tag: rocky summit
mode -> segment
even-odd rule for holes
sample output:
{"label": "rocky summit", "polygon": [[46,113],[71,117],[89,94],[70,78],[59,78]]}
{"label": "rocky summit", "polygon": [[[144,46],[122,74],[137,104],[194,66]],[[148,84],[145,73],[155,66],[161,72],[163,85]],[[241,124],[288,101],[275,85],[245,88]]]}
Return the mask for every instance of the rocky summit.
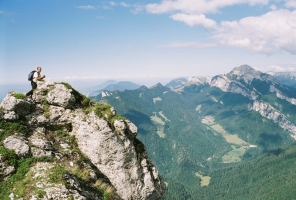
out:
{"label": "rocky summit", "polygon": [[165,192],[166,187],[156,168],[149,158],[142,142],[136,138],[137,134],[137,127],[130,121],[118,115],[113,107],[107,104],[96,103],[78,92],[66,83],[53,83],[40,81],[31,99],[22,94],[14,92],[9,92],[0,105],[0,138],[1,142],[0,149],[0,199],[113,199],[149,199],[153,200],[160,199]]}

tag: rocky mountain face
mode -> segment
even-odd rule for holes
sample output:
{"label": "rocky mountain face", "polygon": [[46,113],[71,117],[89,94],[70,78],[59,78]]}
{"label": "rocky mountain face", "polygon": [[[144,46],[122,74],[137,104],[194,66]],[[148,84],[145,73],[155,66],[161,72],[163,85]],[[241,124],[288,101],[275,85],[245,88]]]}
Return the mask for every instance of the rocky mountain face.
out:
{"label": "rocky mountain face", "polygon": [[288,120],[286,116],[267,102],[265,102],[262,100],[258,101],[263,95],[275,93],[276,97],[284,100],[296,106],[296,90],[292,88],[285,85],[271,75],[260,72],[247,65],[242,65],[242,66],[234,68],[231,72],[226,75],[222,76],[220,75],[213,78],[211,82],[211,86],[220,88],[222,91],[240,94],[254,101],[251,106],[249,104],[249,109],[253,110],[260,113],[264,117],[274,121],[274,122],[279,124],[283,128],[290,131],[292,136],[296,141],[296,127],[293,123]]}
{"label": "rocky mountain face", "polygon": [[262,85],[263,82],[268,84],[269,85],[279,85],[283,88],[283,85],[273,77],[270,75],[262,73],[259,71],[255,70],[249,66],[247,65],[242,65],[242,66],[234,68],[231,72],[225,75],[219,75],[212,78],[211,82],[211,86],[220,88],[221,90],[225,92],[229,92],[243,95],[243,96],[247,97],[252,100],[253,100],[257,99],[261,94],[262,96],[262,91],[258,88],[259,84],[255,85],[254,83],[260,81]]}
{"label": "rocky mountain face", "polygon": [[166,187],[156,168],[149,158],[142,142],[136,138],[137,134],[137,127],[130,121],[117,115],[116,111],[109,105],[96,103],[79,93],[68,84],[60,83],[38,82],[38,86],[31,98],[24,98],[23,94],[12,92],[8,94],[1,103],[0,116],[0,131],[1,135],[0,158],[0,179],[1,199],[107,199],[149,199],[153,200],[161,198],[165,191]]}

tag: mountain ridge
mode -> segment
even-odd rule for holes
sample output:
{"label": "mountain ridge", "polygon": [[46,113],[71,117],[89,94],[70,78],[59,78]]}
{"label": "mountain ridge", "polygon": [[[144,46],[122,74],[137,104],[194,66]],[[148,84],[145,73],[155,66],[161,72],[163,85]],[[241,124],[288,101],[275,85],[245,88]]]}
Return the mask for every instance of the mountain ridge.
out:
{"label": "mountain ridge", "polygon": [[[211,79],[194,78],[178,88],[172,89],[159,85],[143,90],[138,89],[129,91],[111,93],[107,96],[98,95],[94,99],[112,104],[120,114],[132,120],[139,128],[139,137],[147,147],[147,151],[158,167],[168,185],[168,190],[163,199],[178,199],[176,195],[181,195],[183,199],[194,199],[194,194],[201,190],[192,186],[198,185],[202,177],[207,177],[212,171],[233,166],[253,160],[267,152],[285,145],[295,143],[296,107],[294,103],[296,93],[294,88],[285,85],[271,76],[245,65],[235,68],[227,74],[215,76]],[[179,172],[183,176],[178,176]]]}

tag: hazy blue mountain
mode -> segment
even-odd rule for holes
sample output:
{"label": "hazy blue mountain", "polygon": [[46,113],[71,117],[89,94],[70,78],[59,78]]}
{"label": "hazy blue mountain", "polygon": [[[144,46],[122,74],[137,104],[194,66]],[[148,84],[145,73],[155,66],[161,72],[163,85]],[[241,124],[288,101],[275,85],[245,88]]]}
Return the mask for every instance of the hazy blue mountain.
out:
{"label": "hazy blue mountain", "polygon": [[118,83],[118,81],[114,80],[109,80],[105,81],[102,83],[101,84],[90,87],[87,89],[91,89],[92,91],[100,89],[103,89],[109,85]]}
{"label": "hazy blue mountain", "polygon": [[294,87],[296,88],[296,72],[275,72],[277,73],[270,72],[271,76],[272,75],[284,84],[289,86]]}
{"label": "hazy blue mountain", "polygon": [[101,93],[106,90],[108,91],[112,91],[116,90],[120,91],[129,90],[133,90],[138,88],[141,87],[141,86],[135,83],[128,81],[120,81],[120,82],[109,84],[102,89],[97,90],[90,93],[89,96],[95,96]]}
{"label": "hazy blue mountain", "polygon": [[102,89],[111,84],[114,84],[118,82],[114,80],[109,80],[105,81],[100,84],[97,83],[93,81],[74,81],[69,83],[74,86],[79,92],[87,96],[89,96],[90,93],[97,90]]}
{"label": "hazy blue mountain", "polygon": [[139,138],[143,141],[151,158],[155,162],[168,185],[167,199],[195,199],[194,194],[202,188],[200,181],[207,178],[207,175],[217,176],[213,171],[235,166],[242,163],[249,162],[270,151],[286,145],[295,143],[296,135],[296,89],[283,84],[274,77],[256,70],[246,65],[235,68],[227,74],[214,76],[213,78],[200,78],[192,77],[182,86],[172,89],[159,84],[149,88],[143,86],[135,90],[117,91],[111,91],[92,97],[98,101],[104,101],[114,106],[118,113],[133,121],[138,127]]}

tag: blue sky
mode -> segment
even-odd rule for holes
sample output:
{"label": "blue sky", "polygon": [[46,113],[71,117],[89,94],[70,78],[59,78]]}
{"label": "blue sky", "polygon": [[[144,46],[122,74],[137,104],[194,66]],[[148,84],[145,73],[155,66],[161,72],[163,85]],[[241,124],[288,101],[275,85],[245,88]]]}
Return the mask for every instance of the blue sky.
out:
{"label": "blue sky", "polygon": [[142,84],[155,81],[159,82],[182,76],[212,76],[229,72],[235,67],[246,64],[262,71],[296,71],[296,0],[161,0],[98,1],[90,0],[0,0],[0,11],[1,25],[0,36],[1,40],[0,63],[0,84],[27,83],[27,74],[40,65],[48,80],[59,81],[87,80],[99,83],[109,79],[120,80],[129,80]]}

